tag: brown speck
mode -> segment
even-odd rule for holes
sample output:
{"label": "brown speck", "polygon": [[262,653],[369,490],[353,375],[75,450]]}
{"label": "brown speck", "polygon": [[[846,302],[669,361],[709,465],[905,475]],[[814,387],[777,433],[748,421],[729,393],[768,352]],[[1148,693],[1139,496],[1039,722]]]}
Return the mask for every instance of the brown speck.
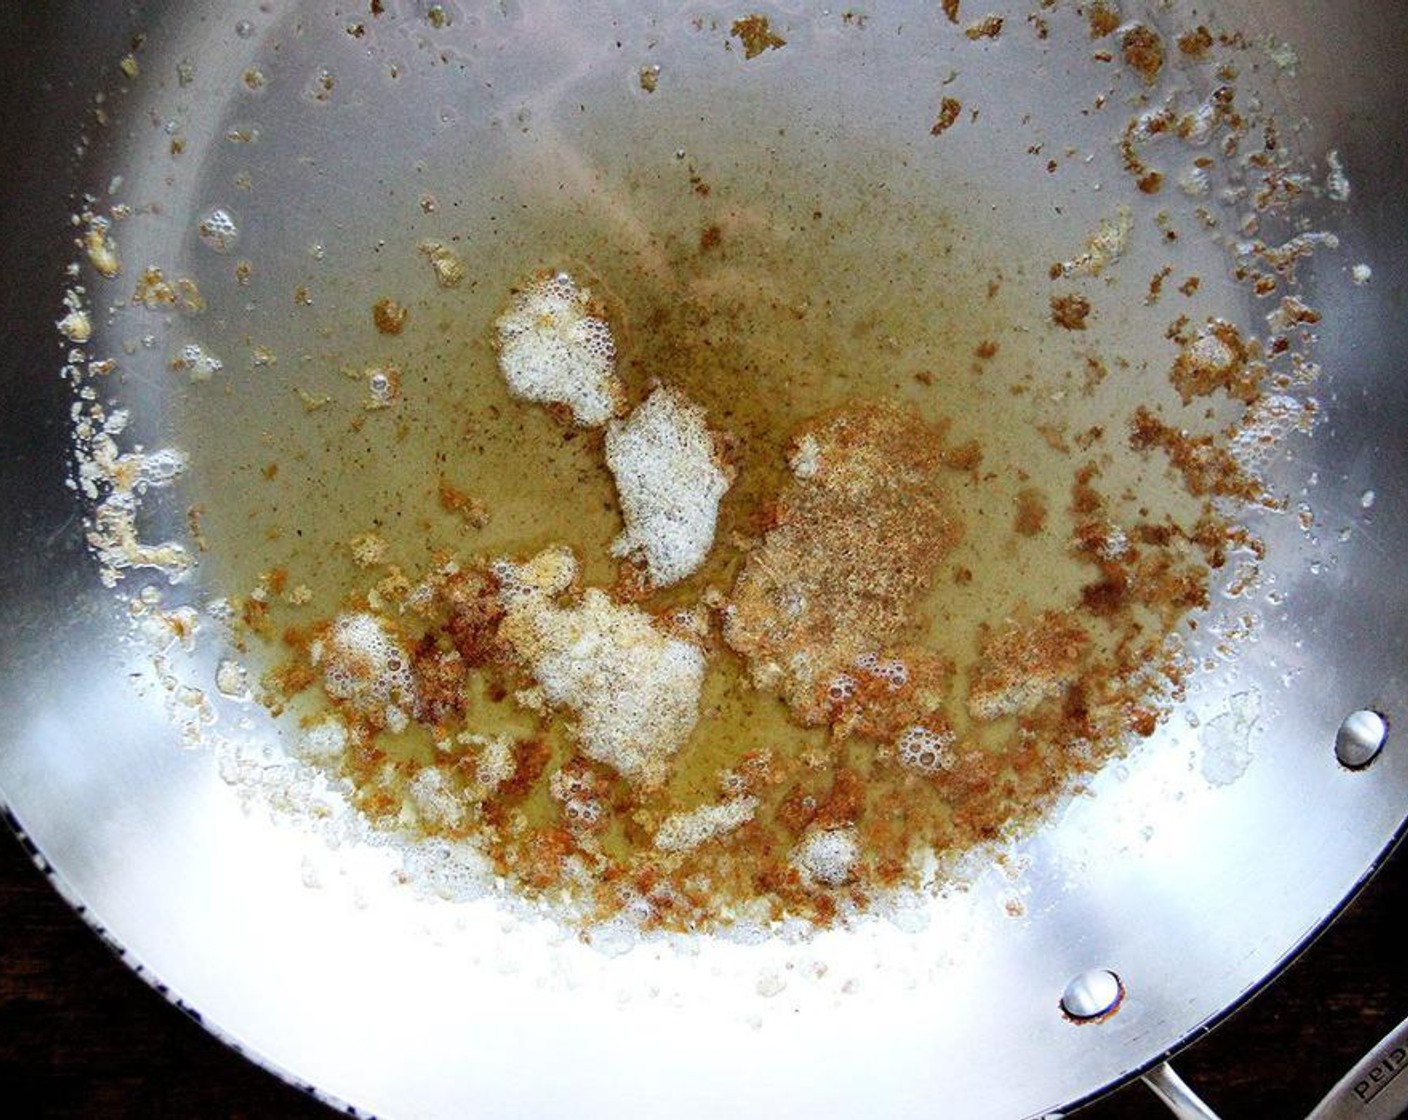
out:
{"label": "brown speck", "polygon": [[965,29],[965,35],[969,40],[994,39],[998,38],[1002,32],[1004,21],[1002,17],[994,15],[990,15]]}
{"label": "brown speck", "polygon": [[960,0],[942,0],[942,10],[951,23],[957,24],[959,20],[959,16]]}
{"label": "brown speck", "polygon": [[384,5],[383,0],[370,0],[369,8],[370,14],[374,17],[378,17],[384,13]]}
{"label": "brown speck", "polygon": [[1145,194],[1157,194],[1161,189],[1165,178],[1159,171],[1149,171],[1137,180],[1138,189]]}
{"label": "brown speck", "polygon": [[757,13],[733,21],[730,34],[742,42],[746,59],[752,59],[768,50],[778,49],[786,45],[786,41],[771,30],[768,18]]}
{"label": "brown speck", "polygon": [[428,240],[420,243],[418,249],[430,262],[438,286],[445,289],[457,287],[465,278],[466,270],[462,260],[452,249],[440,242]]}
{"label": "brown speck", "polygon": [[1041,492],[1033,488],[1027,487],[1019,491],[1016,497],[1017,505],[1014,524],[1014,529],[1020,536],[1033,537],[1039,534],[1044,528],[1047,516],[1047,506],[1045,497]]}
{"label": "brown speck", "polygon": [[275,461],[266,464],[261,471],[262,477],[267,481],[271,481],[277,476],[279,469],[279,464]]}
{"label": "brown speck", "polygon": [[202,520],[206,512],[206,507],[199,505],[192,505],[187,510],[187,525],[192,539],[200,552],[208,552],[208,540],[203,531]]}
{"label": "brown speck", "polygon": [[1098,39],[1109,35],[1115,31],[1121,22],[1120,12],[1117,7],[1103,0],[1095,0],[1089,11],[1089,21],[1090,35],[1092,39]]}
{"label": "brown speck", "polygon": [[1084,391],[1089,395],[1108,375],[1108,369],[1102,360],[1091,356],[1086,358],[1085,372],[1083,386]]}
{"label": "brown speck", "polygon": [[234,274],[237,283],[243,286],[247,286],[253,273],[253,268],[252,263],[246,260],[241,260],[235,265]]}
{"label": "brown speck", "polygon": [[1053,296],[1050,302],[1052,322],[1067,330],[1085,330],[1087,318],[1091,311],[1091,304],[1084,296],[1073,293],[1062,296]]}
{"label": "brown speck", "polygon": [[650,65],[640,68],[638,77],[640,88],[647,93],[654,93],[657,88],[661,69],[660,65]]}
{"label": "brown speck", "polygon": [[984,340],[977,345],[974,352],[975,356],[982,360],[989,360],[997,355],[999,348],[999,344],[993,340]]}
{"label": "brown speck", "polygon": [[441,507],[447,512],[460,516],[472,527],[476,529],[483,528],[489,522],[489,511],[483,502],[458,489],[442,478],[438,486],[438,496]]}
{"label": "brown speck", "polygon": [[1207,27],[1201,25],[1192,31],[1186,33],[1178,38],[1177,42],[1180,52],[1185,56],[1191,59],[1204,59],[1212,47],[1214,40]]}
{"label": "brown speck", "polygon": [[931,130],[931,135],[937,136],[942,134],[956,122],[962,111],[962,105],[957,99],[950,97],[944,97],[941,102],[939,112]]}
{"label": "brown speck", "polygon": [[1155,31],[1143,24],[1135,24],[1126,31],[1121,40],[1122,55],[1126,64],[1140,74],[1147,83],[1152,84],[1158,77],[1163,67],[1165,54],[1162,40]]}
{"label": "brown speck", "polygon": [[1157,729],[1158,721],[1156,712],[1145,709],[1141,709],[1131,713],[1129,725],[1131,730],[1136,734],[1145,738],[1152,736]]}
{"label": "brown speck", "polygon": [[701,253],[717,248],[722,242],[722,231],[718,224],[710,224],[701,231],[699,239],[699,249]]}
{"label": "brown speck", "polygon": [[1145,302],[1151,305],[1157,302],[1161,295],[1164,282],[1173,271],[1172,266],[1165,265],[1151,280]]}
{"label": "brown speck", "polygon": [[1188,277],[1180,286],[1178,290],[1187,297],[1192,297],[1199,288],[1201,284],[1200,278],[1197,275]]}
{"label": "brown speck", "polygon": [[313,298],[308,288],[304,285],[300,285],[294,289],[293,298],[296,305],[303,306],[311,306],[313,303]]}
{"label": "brown speck", "polygon": [[1062,454],[1070,454],[1070,447],[1066,437],[1066,424],[1039,423],[1033,426],[1045,443],[1054,450]]}
{"label": "brown speck", "polygon": [[372,307],[372,317],[377,330],[383,334],[398,335],[402,333],[408,316],[408,309],[389,297],[384,297]]}

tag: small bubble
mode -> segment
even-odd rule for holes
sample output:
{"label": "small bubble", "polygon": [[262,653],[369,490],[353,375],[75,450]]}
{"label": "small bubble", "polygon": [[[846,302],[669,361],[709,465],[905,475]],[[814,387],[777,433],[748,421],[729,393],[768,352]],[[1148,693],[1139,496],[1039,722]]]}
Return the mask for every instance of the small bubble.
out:
{"label": "small bubble", "polygon": [[207,212],[198,223],[198,233],[202,242],[208,247],[217,252],[226,252],[232,248],[238,239],[239,231],[237,224],[228,210],[217,207]]}
{"label": "small bubble", "polygon": [[1364,509],[1370,509],[1374,505],[1376,498],[1376,492],[1372,489],[1367,489],[1360,495],[1360,506]]}

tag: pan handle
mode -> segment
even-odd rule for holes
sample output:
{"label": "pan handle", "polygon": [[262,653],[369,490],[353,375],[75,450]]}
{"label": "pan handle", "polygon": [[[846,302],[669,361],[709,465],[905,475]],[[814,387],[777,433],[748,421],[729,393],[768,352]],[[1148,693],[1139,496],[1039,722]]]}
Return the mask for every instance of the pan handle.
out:
{"label": "pan handle", "polygon": [[[1307,1120],[1395,1120],[1408,1114],[1408,1018],[1398,1024],[1339,1081],[1309,1115]],[[1166,1061],[1154,1067],[1142,1076],[1142,1080],[1179,1120],[1218,1120],[1217,1116],[1180,1077]]]}
{"label": "pan handle", "polygon": [[1311,1113],[1307,1120],[1394,1120],[1408,1111],[1408,1018],[1396,1026],[1343,1077]]}
{"label": "pan handle", "polygon": [[1217,1116],[1182,1079],[1167,1062],[1162,1062],[1143,1074],[1141,1080],[1168,1108],[1180,1120],[1220,1120]]}

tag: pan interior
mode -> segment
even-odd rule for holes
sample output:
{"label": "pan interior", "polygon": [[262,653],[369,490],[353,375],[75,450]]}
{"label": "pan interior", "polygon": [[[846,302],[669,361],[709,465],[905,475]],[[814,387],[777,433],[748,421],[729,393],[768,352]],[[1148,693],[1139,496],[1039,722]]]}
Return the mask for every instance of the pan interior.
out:
{"label": "pan interior", "polygon": [[[1323,387],[1314,346],[1362,275],[1315,268],[1337,246],[1347,189],[1339,159],[1277,114],[1296,62],[1284,44],[1182,9],[1095,6],[885,13],[583,7],[374,4],[365,10],[193,12],[122,57],[122,98],[92,137],[104,184],[80,214],[82,284],[66,327],[76,394],[76,485],[90,489],[90,528],[118,610],[105,643],[176,738],[213,764],[166,812],[184,830],[212,798],[277,817],[268,859],[298,851],[303,880],[378,898],[372,944],[405,921],[483,961],[601,997],[653,988],[726,1030],[718,1045],[738,1057],[733,1030],[805,1009],[819,1030],[870,983],[880,1019],[920,977],[975,1007],[999,941],[1013,1004],[1039,1020],[1088,919],[1123,891],[1164,900],[1179,853],[1233,841],[1213,803],[1264,782],[1269,729],[1292,723],[1302,632],[1286,621],[1285,595],[1324,554],[1310,452]],[[795,484],[799,433],[858,402],[910,408],[953,456],[945,489],[962,530],[895,641],[971,668],[996,636],[1029,631],[1047,610],[1073,610],[1114,649],[1136,649],[1159,673],[1125,704],[1122,732],[1014,792],[995,812],[930,862],[911,860],[885,891],[822,882],[732,926],[733,940],[673,933],[738,917],[739,889],[676,920],[618,906],[589,949],[563,944],[562,925],[602,916],[597,894],[562,901],[564,875],[534,885],[414,795],[421,774],[455,772],[425,726],[353,759],[310,752],[307,732],[333,707],[319,684],[287,686],[315,631],[351,610],[401,619],[395,591],[441,571],[572,548],[585,586],[621,590],[621,506],[597,436],[509,395],[496,363],[494,321],[536,271],[565,272],[592,291],[611,330],[630,407],[663,382],[702,406],[735,471],[708,559],[697,574],[637,602],[663,616],[730,594],[770,526],[762,512]],[[758,682],[710,619],[703,720],[659,802],[626,805],[645,846],[667,816],[719,799],[717,781],[762,742],[797,760],[829,751],[818,790],[841,768],[876,774],[878,739],[837,747]],[[1202,566],[1208,610],[1152,599],[1110,623],[1096,591],[1108,571],[1077,548],[1094,465],[1108,525],[1139,527],[1146,554]],[[463,731],[529,736],[535,717],[484,688]],[[957,800],[918,801],[925,777],[893,771],[882,792],[928,822],[952,820]],[[1217,356],[1208,386],[1185,363],[1211,346],[1265,367],[1247,389]],[[1012,1090],[1031,1109],[1079,1094],[1032,1075]],[[1153,994],[1111,1021],[1116,1032],[1165,1019]],[[521,810],[530,830],[566,811],[543,790]],[[709,968],[745,976],[744,997],[710,993]],[[968,746],[998,748],[1030,730],[1009,721]],[[570,720],[546,734],[558,763],[574,750]],[[906,1040],[887,1059],[897,1077],[927,1048]],[[336,1091],[349,1074],[319,1057],[313,1071]],[[508,1004],[522,993],[501,975],[485,986]],[[1247,502],[1250,477],[1265,477],[1267,500]],[[847,927],[789,944],[816,922]],[[628,981],[609,954],[632,946]],[[1113,851],[1124,872],[1092,872]]]}

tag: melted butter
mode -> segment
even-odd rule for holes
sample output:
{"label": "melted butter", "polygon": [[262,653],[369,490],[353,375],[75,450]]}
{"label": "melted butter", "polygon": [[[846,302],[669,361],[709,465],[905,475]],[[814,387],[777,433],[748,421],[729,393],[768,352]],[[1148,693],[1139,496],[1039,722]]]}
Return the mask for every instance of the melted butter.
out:
{"label": "melted butter", "polygon": [[[960,683],[989,630],[1047,609],[1071,610],[1093,570],[1073,554],[1072,484],[1081,465],[1097,462],[1110,517],[1190,522],[1198,507],[1169,480],[1162,462],[1131,453],[1125,436],[1132,402],[1171,399],[1160,368],[1167,344],[1110,314],[1079,334],[1050,323],[1048,265],[1064,248],[1025,218],[1027,201],[907,165],[903,152],[860,140],[842,161],[821,142],[777,137],[765,161],[713,125],[685,157],[631,155],[628,139],[584,127],[579,146],[504,159],[496,171],[443,168],[432,191],[453,222],[381,199],[351,200],[335,222],[310,218],[303,229],[327,248],[321,257],[294,243],[261,264],[253,297],[207,260],[199,288],[225,313],[207,327],[206,344],[219,354],[275,354],[276,362],[231,363],[222,379],[191,386],[178,404],[216,583],[240,592],[281,571],[281,582],[313,591],[306,605],[272,597],[273,633],[331,617],[399,569],[412,583],[452,555],[467,563],[529,556],[554,543],[574,549],[587,585],[611,586],[620,571],[608,551],[622,524],[598,434],[568,427],[545,410],[509,398],[489,341],[512,286],[539,268],[567,269],[604,304],[632,404],[660,380],[707,408],[710,427],[726,435],[738,477],[722,503],[714,550],[697,574],[642,603],[654,611],[697,603],[708,588],[727,594],[759,527],[759,512],[788,482],[788,443],[805,420],[857,401],[899,401],[945,429],[950,446],[976,441],[983,458],[975,472],[945,476],[964,537],[942,563],[903,640],[954,659]],[[882,744],[798,727],[781,699],[750,687],[742,661],[715,642],[697,726],[663,789],[640,800],[649,821],[720,798],[719,775],[755,751],[772,751],[781,778],[758,792],[762,845],[784,853],[795,837],[779,820],[787,797],[825,799],[838,768],[862,777],[868,842],[896,863],[918,842],[938,846],[980,838],[1037,805],[1073,767],[1054,740],[1039,747],[1044,777],[1022,779],[1001,753],[1014,736],[1014,720],[970,728],[959,683],[945,699],[960,737],[991,756],[978,797],[897,768]],[[509,698],[490,698],[474,677],[465,725],[476,734],[546,735],[551,773],[574,753],[561,718],[542,729]],[[388,760],[404,778],[438,757],[427,732],[379,735],[377,757],[350,770],[369,789]],[[648,842],[649,828],[619,813],[599,841],[608,858],[629,862]],[[512,808],[526,831],[562,824],[562,809],[541,780]],[[420,245],[431,236],[464,259],[466,280],[441,287]],[[388,542],[385,564],[359,567],[347,542],[370,531]],[[1047,514],[1039,532],[1016,531],[1020,494],[1035,489]],[[372,308],[389,297],[408,310],[400,334],[378,331]],[[1101,305],[1114,309],[1144,282],[1107,276]],[[369,408],[374,372],[400,379],[389,407]],[[445,506],[444,487],[483,505],[482,525]],[[746,894],[746,874],[733,864],[712,870],[716,883]],[[594,152],[592,175],[556,174],[584,149]],[[271,667],[289,652],[278,641],[254,649]],[[1118,635],[1095,619],[1096,640],[1110,648]],[[316,689],[294,705],[304,717],[319,706]],[[611,797],[630,804],[635,794],[617,781]],[[1089,379],[1092,360],[1112,371],[1100,381]]]}

